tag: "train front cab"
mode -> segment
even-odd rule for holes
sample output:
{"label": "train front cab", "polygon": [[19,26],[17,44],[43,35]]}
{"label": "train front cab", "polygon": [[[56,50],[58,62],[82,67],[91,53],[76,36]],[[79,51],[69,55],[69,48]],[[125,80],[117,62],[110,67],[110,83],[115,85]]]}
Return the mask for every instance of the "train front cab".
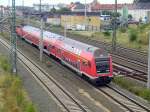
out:
{"label": "train front cab", "polygon": [[112,63],[112,59],[111,56],[107,56],[105,57],[101,57],[95,58],[94,62],[95,60],[95,64],[96,70],[95,68],[96,72],[96,78],[95,78],[91,80],[93,82],[91,83],[98,84],[109,84],[111,81],[113,77]]}

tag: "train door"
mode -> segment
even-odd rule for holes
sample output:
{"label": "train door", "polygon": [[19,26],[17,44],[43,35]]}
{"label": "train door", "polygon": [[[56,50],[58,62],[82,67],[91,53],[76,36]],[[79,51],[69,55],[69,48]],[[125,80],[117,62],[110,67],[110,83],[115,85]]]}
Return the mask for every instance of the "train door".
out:
{"label": "train door", "polygon": [[56,53],[56,55],[60,60],[61,56],[61,49],[57,48]]}
{"label": "train door", "polygon": [[82,63],[81,70],[85,72],[85,73],[89,73],[90,71],[90,66],[91,66],[89,62],[90,61],[84,60],[82,60]]}
{"label": "train door", "polygon": [[77,60],[77,69],[80,70],[80,60]]}
{"label": "train door", "polygon": [[48,47],[48,51],[51,52],[49,53],[55,56],[56,55],[55,52],[56,54],[56,49],[54,45],[49,45]]}

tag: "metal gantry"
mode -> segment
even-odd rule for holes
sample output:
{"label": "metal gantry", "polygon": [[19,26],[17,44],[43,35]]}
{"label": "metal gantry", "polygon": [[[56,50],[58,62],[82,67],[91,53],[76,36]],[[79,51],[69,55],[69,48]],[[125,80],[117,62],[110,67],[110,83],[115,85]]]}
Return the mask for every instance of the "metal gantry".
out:
{"label": "metal gantry", "polygon": [[17,43],[16,28],[16,13],[15,0],[12,0],[12,10],[11,25],[11,49],[10,54],[11,52],[10,56],[11,54],[10,58],[11,56],[11,65],[12,73],[16,74],[17,72]]}

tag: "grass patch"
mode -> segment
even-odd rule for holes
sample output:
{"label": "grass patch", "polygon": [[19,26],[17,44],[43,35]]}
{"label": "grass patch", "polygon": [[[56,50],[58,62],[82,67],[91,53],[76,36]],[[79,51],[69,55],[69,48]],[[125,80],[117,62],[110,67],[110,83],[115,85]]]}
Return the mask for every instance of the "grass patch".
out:
{"label": "grass patch", "polygon": [[127,29],[124,27],[122,27],[119,29],[121,33],[126,33]]}
{"label": "grass patch", "polygon": [[0,56],[0,112],[37,112],[36,108],[35,107],[28,97],[26,92],[25,91],[22,86],[22,82],[20,78],[14,75],[10,74],[10,64],[6,57],[1,55]]}
{"label": "grass patch", "polygon": [[137,31],[135,29],[131,29],[133,30],[130,30],[129,34],[129,38],[130,42],[133,42],[137,40],[138,36]]}
{"label": "grass patch", "polygon": [[104,31],[106,32],[103,32],[104,36],[110,36],[112,34],[108,31]]}
{"label": "grass patch", "polygon": [[129,91],[140,97],[141,97],[146,100],[150,102],[150,89],[147,89],[147,88],[136,83],[127,79],[128,78],[122,77],[114,77],[114,78],[113,82],[120,86],[121,87],[128,90]]}
{"label": "grass patch", "polygon": [[22,83],[19,77],[14,76],[10,74],[6,74],[8,73],[4,74],[1,74],[0,77],[0,104],[1,102],[2,106],[0,106],[0,111],[3,112],[36,112],[35,106],[31,102],[27,96],[27,94],[23,88],[22,90],[23,86],[22,88]]}
{"label": "grass patch", "polygon": [[1,55],[0,56],[0,68],[4,71],[10,72],[10,64],[6,58],[5,56]]}
{"label": "grass patch", "polygon": [[0,32],[0,35],[8,40],[10,40],[10,33],[5,31],[6,32]]}

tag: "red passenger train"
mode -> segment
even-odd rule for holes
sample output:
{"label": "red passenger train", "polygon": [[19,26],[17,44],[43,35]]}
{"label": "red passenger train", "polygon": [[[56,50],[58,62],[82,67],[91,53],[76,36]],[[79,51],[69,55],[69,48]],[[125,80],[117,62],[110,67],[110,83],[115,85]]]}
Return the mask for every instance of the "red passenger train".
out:
{"label": "red passenger train", "polygon": [[[44,30],[43,37],[44,37],[43,40],[44,52],[45,52],[50,55],[50,54],[54,56],[59,59],[62,63],[74,70],[78,73],[84,76],[89,78],[92,82],[97,84],[98,83],[107,84],[111,82],[113,76],[112,63],[112,59],[110,55],[106,53],[101,49],[84,43],[65,37],[51,32],[45,31]],[[21,27],[17,27],[16,31],[18,36],[19,36],[23,38],[30,43],[35,45],[39,47],[40,29],[30,26],[23,26]]]}

